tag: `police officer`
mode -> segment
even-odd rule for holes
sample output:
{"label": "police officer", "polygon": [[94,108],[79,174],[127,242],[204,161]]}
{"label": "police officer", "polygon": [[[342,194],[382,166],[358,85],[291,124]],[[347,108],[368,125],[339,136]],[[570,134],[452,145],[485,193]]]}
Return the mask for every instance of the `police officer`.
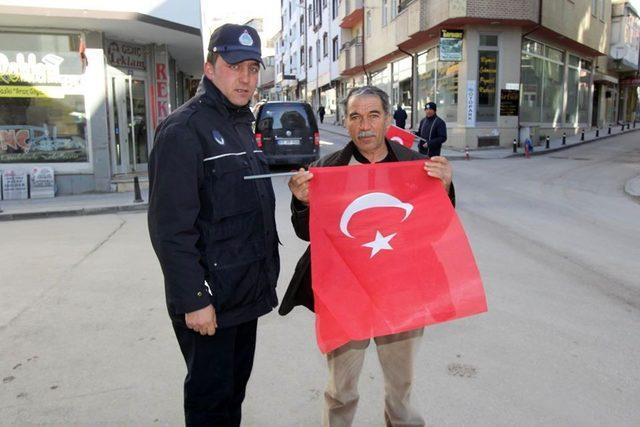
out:
{"label": "police officer", "polygon": [[418,143],[419,152],[430,157],[440,156],[441,148],[442,144],[447,140],[447,134],[446,123],[436,113],[437,107],[434,102],[428,102],[425,106],[425,117],[421,120],[417,131],[413,132],[422,139]]}
{"label": "police officer", "polygon": [[260,39],[256,31],[248,26],[227,24],[215,30],[210,39],[204,73],[195,97],[176,110],[159,125],[149,163],[150,195],[148,221],[151,240],[164,274],[167,307],[178,342],[187,366],[187,373],[184,385],[184,409],[186,425],[239,426],[241,419],[241,406],[252,367],[255,349],[257,318],[271,311],[278,304],[275,288],[279,272],[278,240],[274,216],[275,200],[270,180],[243,180],[244,176],[269,172],[265,156],[256,145],[251,125],[254,118],[248,106],[257,85],[261,56]]}

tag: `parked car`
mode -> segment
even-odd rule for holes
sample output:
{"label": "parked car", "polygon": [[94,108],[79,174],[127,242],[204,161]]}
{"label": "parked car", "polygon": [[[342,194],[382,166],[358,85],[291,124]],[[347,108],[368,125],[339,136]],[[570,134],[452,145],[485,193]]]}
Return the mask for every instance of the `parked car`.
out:
{"label": "parked car", "polygon": [[308,103],[288,101],[268,101],[257,110],[255,132],[257,146],[262,149],[271,165],[281,164],[292,165],[305,165],[319,159],[319,143],[320,143],[318,126],[311,107]]}

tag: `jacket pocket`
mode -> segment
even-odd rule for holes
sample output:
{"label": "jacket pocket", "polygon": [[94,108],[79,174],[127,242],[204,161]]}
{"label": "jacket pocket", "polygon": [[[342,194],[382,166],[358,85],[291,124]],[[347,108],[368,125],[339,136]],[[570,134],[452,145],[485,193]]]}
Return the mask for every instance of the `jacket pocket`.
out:
{"label": "jacket pocket", "polygon": [[250,169],[246,160],[240,156],[226,156],[207,162],[211,181],[212,211],[214,219],[221,219],[252,211],[259,208],[259,203],[254,183],[250,180],[245,180],[244,177],[250,174]]}
{"label": "jacket pocket", "polygon": [[261,293],[259,279],[259,275],[262,267],[260,262],[265,256],[264,239],[258,239],[246,242],[234,241],[226,242],[222,245],[214,244],[207,254],[207,260],[213,281],[213,292],[216,309],[223,311],[240,306],[254,303],[259,297]]}

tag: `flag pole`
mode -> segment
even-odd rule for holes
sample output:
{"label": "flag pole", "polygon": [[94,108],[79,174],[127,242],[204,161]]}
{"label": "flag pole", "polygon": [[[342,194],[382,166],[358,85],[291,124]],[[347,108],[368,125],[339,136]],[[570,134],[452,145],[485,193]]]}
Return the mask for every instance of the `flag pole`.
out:
{"label": "flag pole", "polygon": [[259,179],[276,177],[293,176],[299,172],[297,171],[295,172],[286,172],[278,173],[264,174],[254,175],[244,176],[244,180],[248,180]]}

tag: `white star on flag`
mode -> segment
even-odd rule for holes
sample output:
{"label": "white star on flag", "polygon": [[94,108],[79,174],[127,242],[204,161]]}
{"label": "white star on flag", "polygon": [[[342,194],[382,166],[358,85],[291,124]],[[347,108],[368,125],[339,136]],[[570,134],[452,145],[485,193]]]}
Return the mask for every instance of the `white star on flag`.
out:
{"label": "white star on flag", "polygon": [[372,250],[370,257],[371,258],[376,255],[379,251],[384,250],[393,250],[389,243],[389,241],[398,233],[394,233],[387,236],[383,236],[379,231],[376,231],[376,236],[374,241],[362,245],[362,246],[371,248]]}

